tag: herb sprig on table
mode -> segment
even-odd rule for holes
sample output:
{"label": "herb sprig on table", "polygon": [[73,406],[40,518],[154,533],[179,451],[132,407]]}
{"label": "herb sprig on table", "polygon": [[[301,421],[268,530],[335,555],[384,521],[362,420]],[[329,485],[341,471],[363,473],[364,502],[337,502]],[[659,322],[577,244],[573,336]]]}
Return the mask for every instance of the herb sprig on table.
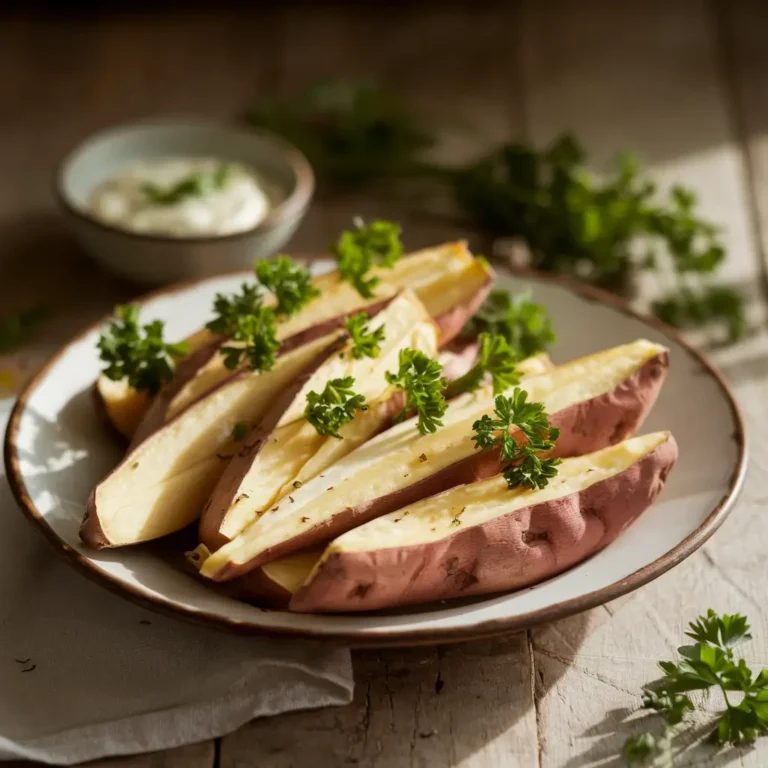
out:
{"label": "herb sprig on table", "polygon": [[40,308],[36,308],[0,317],[0,354],[11,352],[26,343],[42,321],[44,321],[48,314],[47,310]]}
{"label": "herb sprig on table", "polygon": [[434,132],[394,94],[369,82],[326,82],[285,100],[257,107],[249,115],[250,122],[279,132],[305,151],[325,184],[360,187],[385,178],[429,181],[452,198],[460,215],[493,237],[517,240],[525,244],[533,266],[542,270],[562,272],[624,294],[642,271],[656,272],[670,290],[651,305],[654,312],[665,321],[682,328],[723,327],[731,340],[739,339],[747,329],[742,295],[731,287],[714,282],[726,255],[718,228],[697,214],[695,193],[678,185],[665,196],[641,173],[638,163],[629,153],[620,154],[613,172],[599,178],[587,171],[585,151],[575,137],[565,133],[542,149],[522,142],[506,142],[466,166],[435,165],[424,152],[437,141]]}
{"label": "herb sprig on table", "polygon": [[304,414],[307,421],[322,435],[328,435],[341,439],[339,428],[353,419],[357,410],[367,410],[364,396],[354,392],[355,379],[351,376],[330,380],[320,394],[310,391],[307,395],[307,403]]}
{"label": "herb sprig on table", "polygon": [[661,716],[663,723],[662,735],[658,738],[649,732],[640,733],[627,740],[624,749],[625,760],[631,763],[643,762],[670,748],[669,742],[676,729],[695,708],[688,692],[720,690],[726,707],[717,714],[710,736],[710,741],[719,746],[749,743],[768,731],[768,669],[755,674],[742,659],[735,659],[734,648],[751,639],[750,628],[746,617],[740,614],[718,615],[711,609],[689,625],[689,630],[685,633],[695,644],[678,647],[681,662],[660,662],[659,666],[664,674],[661,679],[643,689],[643,706]]}
{"label": "herb sprig on table", "polygon": [[[505,466],[502,473],[510,489],[521,485],[531,489],[544,488],[557,473],[557,466],[561,463],[560,459],[542,459],[537,454],[551,452],[559,435],[559,429],[552,427],[542,402],[527,402],[528,392],[516,387],[511,397],[500,395],[495,398],[494,418],[486,414],[473,424],[476,448],[487,450],[494,449],[499,451],[500,460]],[[517,427],[526,439],[521,445],[509,432],[512,427]]]}
{"label": "herb sprig on table", "polygon": [[112,380],[125,379],[136,390],[156,393],[164,382],[169,381],[173,376],[177,359],[187,354],[188,347],[185,342],[170,344],[163,340],[164,322],[157,320],[141,326],[139,322],[140,307],[133,305],[124,305],[115,307],[115,318],[106,324],[97,344],[101,360],[108,364],[103,373]]}

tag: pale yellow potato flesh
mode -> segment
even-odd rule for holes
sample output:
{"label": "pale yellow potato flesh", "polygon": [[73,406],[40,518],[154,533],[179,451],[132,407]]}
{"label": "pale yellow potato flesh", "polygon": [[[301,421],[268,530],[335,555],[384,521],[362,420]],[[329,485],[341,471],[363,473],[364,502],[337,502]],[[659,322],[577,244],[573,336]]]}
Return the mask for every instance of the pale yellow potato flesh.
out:
{"label": "pale yellow potato flesh", "polygon": [[[216,518],[222,514],[221,505],[228,504],[218,527],[218,534],[230,540],[257,516],[265,511],[280,495],[281,490],[296,480],[301,469],[327,441],[342,443],[348,453],[358,444],[354,439],[367,437],[365,430],[346,430],[344,439],[321,435],[303,417],[308,391],[320,392],[329,380],[346,376],[353,376],[355,392],[363,395],[369,404],[389,388],[384,374],[389,370],[397,370],[399,352],[406,348],[418,349],[431,357],[437,353],[437,329],[412,291],[405,291],[370,322],[371,329],[383,326],[385,334],[378,357],[353,358],[348,348],[320,366],[298,394],[280,421],[280,425],[262,446],[249,465],[243,459],[242,466],[247,466],[233,496],[228,478],[224,480],[225,487],[214,491],[204,514]],[[361,418],[376,411],[374,407],[365,412],[358,412]],[[213,541],[203,536],[207,543],[212,545]],[[226,473],[236,468],[234,463]]]}
{"label": "pale yellow potato flesh", "polygon": [[[337,271],[316,278],[312,283],[322,292],[319,297],[307,305],[297,314],[281,322],[277,329],[278,339],[283,340],[298,332],[354,310],[360,310],[407,289],[415,292],[431,317],[436,317],[452,307],[471,290],[477,290],[492,277],[488,267],[481,261],[475,259],[462,241],[427,249],[412,254],[402,259],[391,269],[372,270],[382,281],[375,287],[375,296],[369,299],[363,298],[349,282],[342,280]],[[223,357],[216,355],[204,365],[170,403],[167,418],[171,418],[200,397],[231,373],[223,364]]]}
{"label": "pale yellow potato flesh", "polygon": [[[416,419],[411,419],[395,426],[362,445],[292,494],[293,502],[283,501],[256,520],[234,539],[213,554],[203,564],[201,574],[214,579],[219,572],[245,566],[264,553],[297,537],[310,528],[324,524],[339,510],[357,507],[425,478],[475,452],[472,424],[484,414],[492,412],[494,397],[490,386],[476,392],[461,396],[450,402],[444,418],[444,426],[432,434],[420,435],[416,429]],[[558,367],[550,372],[525,379],[521,386],[528,391],[529,401],[542,401],[547,412],[551,414],[611,391],[648,361],[666,351],[662,346],[642,339]]]}
{"label": "pale yellow potato flesh", "polygon": [[241,422],[256,423],[271,405],[275,392],[289,385],[303,369],[339,336],[337,332],[299,348],[279,358],[272,370],[266,373],[246,372],[197,403],[144,441],[95,489],[93,498],[95,513],[106,540],[113,546],[136,543],[178,530],[197,518],[205,501],[226,464],[226,459],[238,449],[232,438],[235,425]]}

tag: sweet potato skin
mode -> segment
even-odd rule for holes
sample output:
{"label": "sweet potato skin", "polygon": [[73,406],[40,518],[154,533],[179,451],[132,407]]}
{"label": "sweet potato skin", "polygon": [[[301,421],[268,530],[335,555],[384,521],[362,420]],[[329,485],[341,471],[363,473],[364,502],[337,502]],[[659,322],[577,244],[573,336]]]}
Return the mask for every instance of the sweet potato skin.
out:
{"label": "sweet potato skin", "polygon": [[[550,415],[550,422],[562,430],[552,455],[563,458],[591,453],[622,441],[634,433],[641,425],[656,400],[668,368],[667,352],[652,357],[611,391],[569,407]],[[462,484],[471,483],[499,473],[499,457],[495,451],[478,451],[409,485],[355,507],[342,510],[331,519],[261,553],[258,557],[243,565],[228,564],[216,575],[215,581],[233,579],[263,564],[301,549],[315,547],[329,541],[345,532],[366,522]]]}
{"label": "sweet potato skin", "polygon": [[298,612],[345,612],[374,610],[517,589],[543,581],[572,567],[610,544],[655,501],[679,453],[671,436],[654,451],[624,471],[578,492],[547,502],[523,508],[431,543],[378,550],[333,553],[319,568],[312,579],[293,595],[288,608]]}

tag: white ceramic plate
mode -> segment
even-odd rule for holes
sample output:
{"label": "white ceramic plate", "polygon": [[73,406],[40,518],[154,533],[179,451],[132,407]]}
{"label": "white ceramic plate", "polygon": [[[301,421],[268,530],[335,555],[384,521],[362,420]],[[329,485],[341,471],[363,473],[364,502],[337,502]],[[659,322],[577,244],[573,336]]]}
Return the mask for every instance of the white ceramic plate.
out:
{"label": "white ceramic plate", "polygon": [[[13,411],[6,436],[7,475],[21,507],[61,553],[88,576],[129,599],[138,600],[150,608],[235,631],[336,640],[355,645],[383,645],[429,643],[493,635],[561,617],[607,601],[647,583],[694,552],[722,523],[740,490],[746,467],[745,435],[738,409],[722,377],[681,339],[660,324],[632,313],[622,302],[601,293],[538,276],[517,277],[502,271],[497,286],[516,291],[530,286],[536,299],[546,304],[554,318],[559,341],[550,352],[557,363],[642,337],[668,345],[671,351],[671,366],[665,387],[643,431],[671,429],[680,445],[680,458],[659,501],[607,549],[569,571],[536,586],[518,592],[393,612],[345,616],[296,614],[264,610],[220,596],[160,558],[155,549],[146,547],[97,552],[82,547],[77,532],[90,488],[120,459],[120,451],[92,406],[91,387],[100,370],[95,345],[100,330],[94,326],[63,348],[29,385]],[[236,290],[243,275],[217,278],[151,295],[146,300],[142,317],[165,320],[169,338],[183,337],[205,323],[215,292]],[[319,261],[314,268],[321,272],[330,265]]]}

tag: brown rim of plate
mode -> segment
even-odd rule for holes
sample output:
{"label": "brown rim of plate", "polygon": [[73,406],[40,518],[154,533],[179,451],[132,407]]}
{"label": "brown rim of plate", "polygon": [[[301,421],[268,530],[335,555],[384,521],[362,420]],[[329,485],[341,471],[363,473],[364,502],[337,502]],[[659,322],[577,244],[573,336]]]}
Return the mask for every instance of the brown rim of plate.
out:
{"label": "brown rim of plate", "polygon": [[[610,306],[660,332],[681,346],[718,384],[729,404],[734,422],[733,438],[738,454],[736,465],[728,483],[728,491],[700,526],[669,552],[625,578],[599,590],[509,619],[493,619],[466,628],[446,630],[395,630],[361,636],[354,631],[325,632],[287,628],[263,627],[248,621],[236,621],[211,612],[190,610],[162,597],[150,597],[134,587],[116,581],[99,570],[90,559],[63,542],[50,527],[29,497],[20,470],[16,443],[19,425],[28,398],[50,369],[71,346],[103,323],[103,319],[90,325],[54,354],[23,389],[11,413],[4,440],[4,459],[7,478],[13,494],[24,512],[39,530],[70,563],[90,579],[128,600],[161,614],[236,633],[269,637],[292,637],[336,643],[356,647],[391,647],[441,644],[487,638],[526,629],[539,624],[570,616],[613,600],[657,578],[678,564],[706,542],[725,520],[741,490],[746,472],[747,450],[744,421],[740,409],[726,380],[706,356],[692,347],[680,333],[655,318],[636,311],[623,299],[607,292],[560,276],[501,265],[502,269],[516,276],[558,285],[585,299]],[[139,299],[142,303],[160,296],[172,294],[210,279],[190,281],[148,293]]]}
{"label": "brown rim of plate", "polygon": [[[301,213],[309,204],[315,188],[315,177],[310,163],[302,152],[282,138],[266,130],[254,128],[247,130],[223,123],[219,124],[212,121],[195,121],[195,125],[207,125],[262,138],[273,144],[280,150],[295,174],[295,185],[286,198],[270,208],[264,219],[249,229],[228,234],[190,237],[178,237],[171,235],[147,234],[124,229],[101,221],[74,205],[66,194],[64,184],[64,171],[69,161],[88,139],[132,127],[159,125],[167,125],[174,121],[170,120],[162,123],[151,121],[117,125],[87,137],[70,151],[58,164],[53,177],[53,194],[60,207],[77,219],[105,231],[116,233],[146,242],[165,243],[185,243],[192,244],[234,241],[267,231]],[[143,301],[150,296],[142,296]],[[185,121],[179,120],[181,126]]]}

